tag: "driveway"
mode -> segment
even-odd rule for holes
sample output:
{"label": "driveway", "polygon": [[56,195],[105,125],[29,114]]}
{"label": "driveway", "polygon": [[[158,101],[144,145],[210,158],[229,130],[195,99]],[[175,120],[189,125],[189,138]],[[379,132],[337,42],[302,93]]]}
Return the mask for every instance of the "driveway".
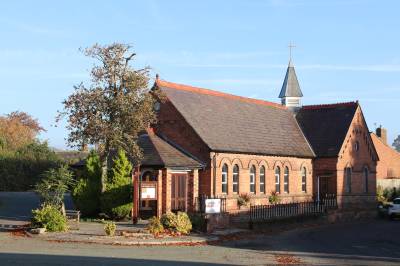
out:
{"label": "driveway", "polygon": [[151,247],[141,246],[137,247],[72,243],[64,243],[44,241],[39,239],[14,236],[9,233],[0,233],[0,257],[1,265],[160,265],[275,265],[279,264],[316,265],[371,265],[375,266],[386,265],[400,265],[400,221],[373,220],[368,222],[339,224],[308,228],[302,228],[270,236],[261,235],[255,239],[235,241],[215,245],[197,246],[163,246]]}
{"label": "driveway", "polygon": [[[16,225],[30,220],[31,216],[31,210],[40,207],[40,199],[38,195],[34,192],[0,192],[0,224],[12,224],[14,220]],[[69,209],[73,208],[72,200],[69,194],[65,194],[65,200],[66,208]]]}

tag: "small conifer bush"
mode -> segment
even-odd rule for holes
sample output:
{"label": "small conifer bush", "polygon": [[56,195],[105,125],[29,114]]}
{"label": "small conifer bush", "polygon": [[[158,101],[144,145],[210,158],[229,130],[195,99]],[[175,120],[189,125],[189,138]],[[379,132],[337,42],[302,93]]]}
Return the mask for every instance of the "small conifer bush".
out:
{"label": "small conifer bush", "polygon": [[108,222],[106,222],[104,226],[104,230],[107,236],[114,236],[115,234],[116,228],[116,224],[114,222],[110,221]]}

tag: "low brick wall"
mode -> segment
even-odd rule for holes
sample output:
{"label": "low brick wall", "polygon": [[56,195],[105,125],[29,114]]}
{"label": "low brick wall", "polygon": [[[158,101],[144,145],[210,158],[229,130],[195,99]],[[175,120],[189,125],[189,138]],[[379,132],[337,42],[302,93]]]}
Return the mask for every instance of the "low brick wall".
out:
{"label": "low brick wall", "polygon": [[207,229],[206,229],[209,234],[217,229],[224,229],[229,227],[229,214],[224,214],[220,213],[222,214],[208,214],[205,216]]}
{"label": "low brick wall", "polygon": [[373,210],[375,209],[377,205],[376,196],[374,195],[366,195],[360,194],[358,195],[338,195],[337,198],[338,208],[343,210],[344,211],[354,211]]}
{"label": "low brick wall", "polygon": [[329,223],[342,222],[358,220],[372,219],[378,217],[378,213],[376,209],[368,210],[363,209],[365,210],[361,210],[343,211],[344,210],[329,211],[327,215],[326,214],[326,218]]}

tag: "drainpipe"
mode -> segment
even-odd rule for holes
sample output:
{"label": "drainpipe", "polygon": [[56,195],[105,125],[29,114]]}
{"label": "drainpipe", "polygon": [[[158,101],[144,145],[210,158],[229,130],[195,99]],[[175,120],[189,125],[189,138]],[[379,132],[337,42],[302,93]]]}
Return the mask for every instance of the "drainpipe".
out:
{"label": "drainpipe", "polygon": [[213,153],[212,159],[213,169],[213,195],[211,196],[215,197],[216,193],[216,159],[217,153]]}
{"label": "drainpipe", "polygon": [[320,176],[317,176],[317,200],[319,204],[320,201]]}

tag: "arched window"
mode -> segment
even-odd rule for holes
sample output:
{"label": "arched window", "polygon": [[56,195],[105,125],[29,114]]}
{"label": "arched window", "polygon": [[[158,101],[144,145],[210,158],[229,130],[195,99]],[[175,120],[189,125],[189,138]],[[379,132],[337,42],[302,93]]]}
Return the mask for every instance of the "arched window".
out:
{"label": "arched window", "polygon": [[228,167],[225,163],[222,168],[221,179],[221,185],[222,193],[226,194],[227,192],[227,185],[228,181],[227,183],[228,177]]}
{"label": "arched window", "polygon": [[358,141],[356,141],[354,145],[354,147],[355,151],[359,151],[360,145]]}
{"label": "arched window", "polygon": [[275,192],[280,193],[280,167],[278,167],[280,166],[276,167],[275,172]]}
{"label": "arched window", "polygon": [[266,167],[262,166],[260,168],[260,193],[265,193],[265,168]]}
{"label": "arched window", "polygon": [[345,192],[350,193],[351,193],[351,179],[352,171],[350,167],[346,167],[344,172],[345,176]]}
{"label": "arched window", "polygon": [[307,180],[306,180],[307,178],[307,174],[306,169],[307,168],[303,167],[301,172],[302,184],[302,192],[307,192],[306,184]]}
{"label": "arched window", "polygon": [[288,167],[285,167],[284,172],[284,191],[285,193],[289,193],[289,171]]}
{"label": "arched window", "polygon": [[368,193],[368,182],[369,172],[367,167],[364,167],[364,172],[363,170],[364,178],[364,192],[367,193]]}
{"label": "arched window", "polygon": [[238,193],[239,187],[239,169],[238,165],[234,165],[233,169],[233,173],[232,188],[233,193]]}
{"label": "arched window", "polygon": [[251,165],[250,172],[250,193],[255,193],[255,179],[256,169],[254,165],[252,167]]}

